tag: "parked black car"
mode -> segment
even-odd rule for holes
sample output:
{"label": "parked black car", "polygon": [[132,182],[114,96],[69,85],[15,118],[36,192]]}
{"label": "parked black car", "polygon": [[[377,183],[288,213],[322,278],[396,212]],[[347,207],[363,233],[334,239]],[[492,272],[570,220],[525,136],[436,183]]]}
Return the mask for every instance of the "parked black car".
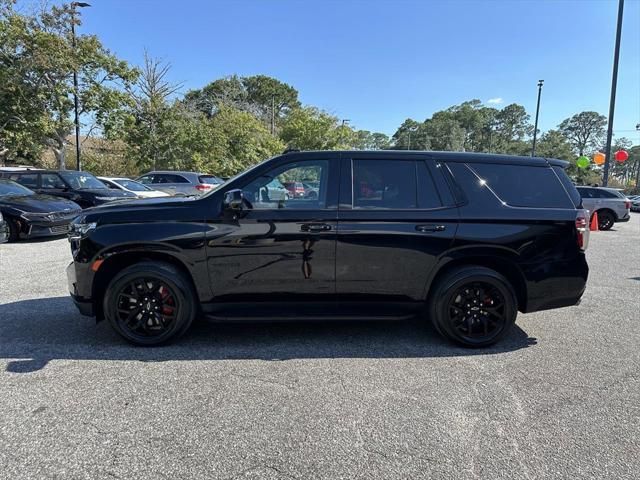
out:
{"label": "parked black car", "polygon": [[[125,205],[107,205],[84,212],[73,224],[70,239],[74,262],[67,269],[70,292],[82,314],[106,318],[125,339],[146,346],[172,340],[187,330],[197,314],[229,320],[253,318],[298,319],[400,318],[426,312],[440,333],[453,341],[470,346],[486,346],[500,339],[513,326],[518,309],[523,313],[578,304],[589,274],[584,252],[588,242],[587,213],[581,209],[580,196],[563,170],[568,162],[538,158],[459,153],[345,151],[341,152],[295,152],[272,158],[199,198],[148,199]],[[268,186],[274,179],[292,181],[302,178],[318,182],[318,197],[270,198]]]}
{"label": "parked black car", "polygon": [[106,185],[90,173],[66,170],[61,171],[49,170],[24,170],[16,172],[3,172],[2,177],[10,179],[38,193],[62,197],[74,201],[83,208],[99,205],[112,201],[138,197],[134,193],[109,189]]}
{"label": "parked black car", "polygon": [[8,179],[0,178],[0,211],[6,222],[9,241],[15,241],[21,238],[31,238],[49,236],[62,235],[67,233],[69,223],[81,212],[80,206],[72,201],[48,195],[39,195],[19,184]]}

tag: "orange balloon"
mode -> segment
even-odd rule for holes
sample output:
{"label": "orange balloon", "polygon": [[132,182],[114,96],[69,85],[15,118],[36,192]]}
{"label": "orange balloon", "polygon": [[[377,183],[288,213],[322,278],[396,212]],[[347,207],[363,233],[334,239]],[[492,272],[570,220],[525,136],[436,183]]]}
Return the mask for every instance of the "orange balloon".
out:
{"label": "orange balloon", "polygon": [[605,155],[602,153],[598,152],[594,154],[593,158],[593,162],[597,165],[601,165],[605,163],[605,159],[606,159]]}

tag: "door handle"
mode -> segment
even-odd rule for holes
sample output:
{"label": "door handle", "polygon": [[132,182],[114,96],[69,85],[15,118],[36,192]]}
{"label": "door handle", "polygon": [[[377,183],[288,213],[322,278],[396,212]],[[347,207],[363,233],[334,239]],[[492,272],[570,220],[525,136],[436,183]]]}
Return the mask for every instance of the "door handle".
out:
{"label": "door handle", "polygon": [[301,225],[301,231],[306,232],[316,232],[329,231],[332,229],[331,225],[322,223],[320,224],[305,224]]}
{"label": "door handle", "polygon": [[447,228],[443,225],[440,225],[428,224],[426,225],[416,225],[415,229],[420,232],[440,232],[445,230]]}

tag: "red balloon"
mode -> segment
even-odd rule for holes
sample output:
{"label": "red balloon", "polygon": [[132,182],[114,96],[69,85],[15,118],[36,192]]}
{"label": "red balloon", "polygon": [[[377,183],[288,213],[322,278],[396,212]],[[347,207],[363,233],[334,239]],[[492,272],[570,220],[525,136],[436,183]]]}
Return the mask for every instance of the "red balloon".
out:
{"label": "red balloon", "polygon": [[620,151],[615,152],[614,156],[615,160],[619,162],[623,162],[627,160],[629,156],[627,151],[623,150],[618,150]]}

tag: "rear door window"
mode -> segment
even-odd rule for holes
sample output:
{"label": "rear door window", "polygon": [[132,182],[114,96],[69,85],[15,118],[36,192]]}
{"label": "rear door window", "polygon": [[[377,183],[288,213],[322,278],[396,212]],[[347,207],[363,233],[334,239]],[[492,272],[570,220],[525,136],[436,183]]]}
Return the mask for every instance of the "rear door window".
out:
{"label": "rear door window", "polygon": [[567,192],[550,167],[540,167],[528,165],[498,164],[485,164],[475,163],[466,165],[478,175],[478,182],[482,185],[487,187],[502,201],[511,206],[541,208],[575,208]]}
{"label": "rear door window", "polygon": [[46,189],[64,189],[66,186],[63,180],[59,176],[58,174],[52,173],[42,173],[41,176],[41,188]]}
{"label": "rear door window", "polygon": [[353,209],[413,209],[418,208],[416,162],[400,160],[353,160]]}
{"label": "rear door window", "polygon": [[21,174],[11,175],[11,179],[24,186],[32,189],[38,187],[38,175],[35,173],[30,173],[28,174]]}

